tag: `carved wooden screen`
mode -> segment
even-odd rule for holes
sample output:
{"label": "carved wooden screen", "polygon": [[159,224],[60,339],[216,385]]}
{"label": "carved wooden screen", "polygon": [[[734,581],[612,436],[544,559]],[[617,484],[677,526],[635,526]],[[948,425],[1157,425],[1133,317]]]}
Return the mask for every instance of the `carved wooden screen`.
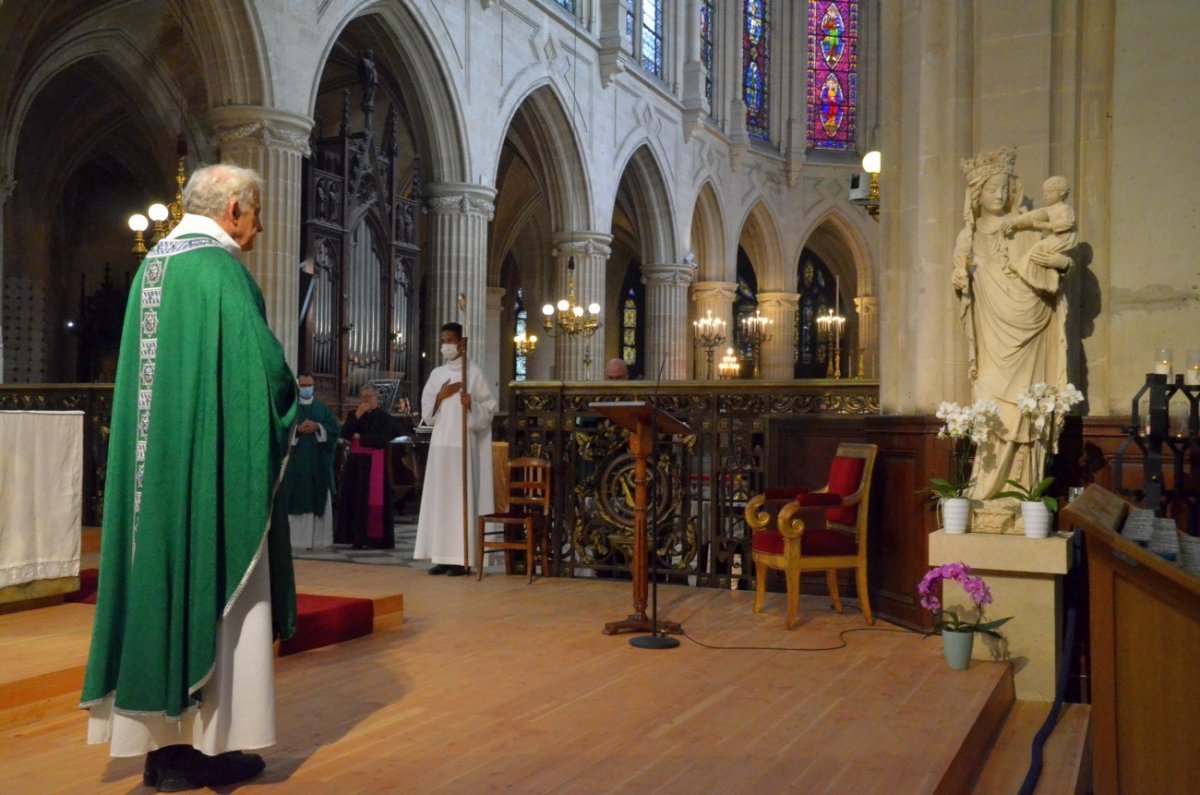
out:
{"label": "carved wooden screen", "polygon": [[345,96],[338,135],[313,139],[311,158],[305,161],[302,207],[304,255],[312,259],[312,285],[301,298],[302,318],[299,367],[312,372],[322,399],[341,408],[356,401],[358,389],[375,379],[396,379],[402,395],[412,395],[416,349],[408,342],[415,337],[417,319],[411,303],[417,292],[420,178],[416,161],[408,180],[414,199],[398,196],[396,129],[398,113],[392,110],[382,140],[373,128],[374,84],[363,87],[363,130],[350,131],[349,91]]}

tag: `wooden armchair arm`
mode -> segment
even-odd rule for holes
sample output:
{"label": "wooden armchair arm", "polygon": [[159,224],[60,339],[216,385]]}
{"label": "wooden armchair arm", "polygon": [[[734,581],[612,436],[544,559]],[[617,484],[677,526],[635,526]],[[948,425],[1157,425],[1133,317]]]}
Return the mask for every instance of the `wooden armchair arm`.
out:
{"label": "wooden armchair arm", "polygon": [[761,510],[766,500],[765,494],[757,494],[746,505],[744,511],[744,515],[747,525],[751,528],[752,532],[759,532],[767,528],[771,519],[771,515]]}
{"label": "wooden armchair arm", "polygon": [[825,511],[825,506],[802,506],[797,500],[789,503],[781,509],[777,518],[777,525],[780,533],[789,541],[800,539],[805,531],[804,511]]}

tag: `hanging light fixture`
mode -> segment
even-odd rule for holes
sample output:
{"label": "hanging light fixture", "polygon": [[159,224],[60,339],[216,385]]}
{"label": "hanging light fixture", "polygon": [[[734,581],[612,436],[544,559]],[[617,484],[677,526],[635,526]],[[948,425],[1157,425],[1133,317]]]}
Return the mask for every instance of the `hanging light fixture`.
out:
{"label": "hanging light fixture", "polygon": [[[576,296],[574,278],[575,266],[573,256],[568,262],[567,296],[558,300],[555,304],[546,303],[542,309],[544,317],[544,330],[552,338],[566,336],[573,339],[580,338],[589,340],[602,325],[600,317],[601,307],[599,303],[592,302],[585,307],[579,303]],[[589,345],[585,345],[584,352],[585,377],[590,377],[591,354]]]}

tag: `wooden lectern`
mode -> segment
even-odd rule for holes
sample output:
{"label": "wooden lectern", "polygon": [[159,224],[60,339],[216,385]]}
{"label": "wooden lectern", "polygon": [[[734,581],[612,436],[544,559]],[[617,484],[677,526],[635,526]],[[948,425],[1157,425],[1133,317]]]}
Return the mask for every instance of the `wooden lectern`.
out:
{"label": "wooden lectern", "polygon": [[[657,411],[647,401],[590,402],[589,407],[630,433],[630,452],[635,460],[634,549],[632,567],[634,613],[623,620],[606,623],[603,633],[610,635],[623,631],[638,632],[649,632],[654,630],[651,620],[646,614],[648,595],[647,549],[647,510],[648,458],[653,453],[656,434],[689,435],[693,432],[688,425],[661,411]],[[682,634],[682,627],[677,622],[659,621],[659,628],[664,632]]]}

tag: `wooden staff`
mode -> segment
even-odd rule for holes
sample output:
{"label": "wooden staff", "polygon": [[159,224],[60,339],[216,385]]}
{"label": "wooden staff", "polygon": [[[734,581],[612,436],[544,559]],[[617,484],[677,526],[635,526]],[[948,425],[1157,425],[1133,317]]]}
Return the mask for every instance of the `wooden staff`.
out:
{"label": "wooden staff", "polygon": [[468,487],[469,457],[468,410],[464,403],[468,394],[468,376],[467,339],[465,335],[466,307],[466,295],[460,292],[458,299],[458,305],[464,321],[464,335],[460,342],[462,349],[462,385],[460,395],[462,462],[461,476],[462,484],[462,527],[464,563],[464,569],[470,571],[469,530],[469,519],[468,508],[469,502]]}

